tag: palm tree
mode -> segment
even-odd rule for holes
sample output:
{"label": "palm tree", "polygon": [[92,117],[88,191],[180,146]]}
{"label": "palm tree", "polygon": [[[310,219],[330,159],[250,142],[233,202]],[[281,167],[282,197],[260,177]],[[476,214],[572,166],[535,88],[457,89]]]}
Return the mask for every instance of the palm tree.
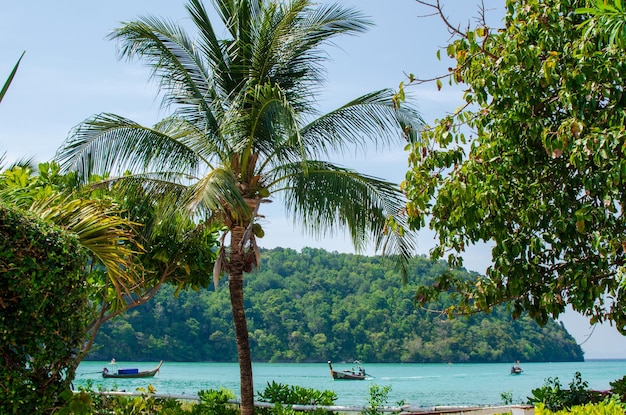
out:
{"label": "palm tree", "polygon": [[315,98],[323,81],[324,46],[339,34],[356,34],[367,29],[371,23],[356,10],[344,8],[338,4],[313,5],[310,0],[293,0],[287,3],[259,0],[212,0],[229,37],[220,40],[201,0],[190,0],[186,7],[198,33],[194,40],[181,27],[169,20],[147,17],[124,24],[109,36],[120,42],[120,57],[143,59],[159,82],[164,104],[174,109],[173,114],[150,128],[113,114],[97,114],[74,129],[56,156],[65,169],[78,171],[81,177],[104,172],[125,172],[126,182],[138,182],[154,196],[177,194],[179,202],[224,224],[221,249],[213,271],[216,286],[222,273],[227,273],[240,366],[242,415],[254,414],[252,370],[243,295],[243,274],[259,265],[258,237],[263,237],[261,205],[279,197],[286,209],[310,234],[321,234],[330,229],[346,228],[358,250],[373,240],[376,248],[405,259],[413,254],[413,241],[405,231],[403,195],[398,186],[378,178],[364,175],[329,161],[330,156],[355,146],[365,148],[369,143],[378,147],[414,140],[422,123],[418,114],[407,105],[395,109],[392,90],[381,90],[364,95],[327,114],[317,114]]}

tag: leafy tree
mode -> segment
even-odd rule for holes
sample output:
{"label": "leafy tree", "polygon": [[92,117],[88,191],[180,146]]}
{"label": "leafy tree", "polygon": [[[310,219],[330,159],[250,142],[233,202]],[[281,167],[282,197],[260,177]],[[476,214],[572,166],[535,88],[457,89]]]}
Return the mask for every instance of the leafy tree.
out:
{"label": "leafy tree", "polygon": [[149,129],[117,115],[100,114],[81,124],[71,135],[58,156],[65,168],[77,170],[83,178],[95,173],[131,171],[126,182],[139,181],[157,199],[163,195],[180,195],[179,203],[224,224],[223,242],[230,236],[229,246],[223,244],[214,268],[215,285],[222,273],[227,273],[241,375],[242,415],[253,414],[253,391],[251,357],[243,298],[243,274],[258,266],[260,255],[256,239],[262,235],[260,206],[279,193],[287,210],[311,233],[317,234],[340,228],[347,229],[358,249],[362,248],[373,238],[378,249],[383,247],[405,259],[411,256],[412,241],[405,229],[403,196],[397,186],[377,178],[360,174],[326,160],[327,156],[351,147],[363,148],[370,143],[381,146],[413,140],[421,123],[416,112],[408,108],[394,109],[391,90],[376,91],[356,99],[336,110],[318,117],[314,104],[323,76],[324,51],[319,48],[341,34],[355,34],[363,31],[371,24],[359,12],[336,4],[314,5],[308,0],[296,0],[283,3],[259,0],[213,1],[229,37],[220,40],[205,8],[199,0],[191,0],[186,7],[198,35],[193,41],[181,27],[171,21],[148,17],[124,24],[110,35],[121,43],[121,57],[143,59],[159,80],[165,104],[174,106],[174,114]]}
{"label": "leafy tree", "polygon": [[0,199],[5,203],[16,206],[60,227],[77,236],[80,243],[90,254],[90,276],[88,280],[90,289],[91,320],[85,331],[85,341],[75,359],[76,366],[89,350],[101,325],[124,311],[149,301],[164,283],[174,284],[180,289],[190,287],[197,289],[209,285],[211,280],[204,270],[214,263],[217,246],[217,234],[215,228],[196,223],[185,213],[174,211],[160,212],[161,206],[145,199],[140,189],[123,197],[116,193],[115,186],[93,188],[89,186],[79,187],[74,173],[62,175],[56,163],[40,163],[37,175],[29,167],[15,166],[0,173]]}
{"label": "leafy tree", "polygon": [[461,32],[450,26],[456,37],[446,49],[446,54],[456,62],[449,75],[451,83],[463,84],[465,89],[463,107],[455,113],[438,120],[413,147],[405,187],[410,200],[408,209],[414,229],[425,227],[426,217],[431,216],[430,227],[438,234],[438,244],[432,251],[432,258],[441,258],[449,253],[449,263],[454,266],[463,263],[460,255],[468,245],[484,241],[493,241],[492,262],[484,277],[468,280],[442,275],[434,286],[420,288],[416,298],[424,303],[449,289],[457,293],[454,311],[469,312],[487,309],[496,304],[510,302],[515,318],[526,311],[541,324],[563,312],[567,304],[589,317],[592,323],[607,320],[615,323],[620,332],[626,332],[626,304],[623,298],[623,270],[626,250],[624,210],[626,163],[624,156],[626,103],[622,79],[626,64],[623,49],[610,42],[602,31],[582,32],[589,16],[574,11],[585,6],[587,2],[576,0],[509,0],[503,28],[497,30],[480,23],[473,31]]}

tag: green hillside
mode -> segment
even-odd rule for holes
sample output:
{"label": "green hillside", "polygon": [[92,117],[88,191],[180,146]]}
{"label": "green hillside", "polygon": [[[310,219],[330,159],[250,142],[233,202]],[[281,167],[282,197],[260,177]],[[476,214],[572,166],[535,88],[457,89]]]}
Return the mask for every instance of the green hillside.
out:
{"label": "green hillside", "polygon": [[[403,285],[399,274],[383,258],[334,253],[319,249],[306,248],[300,253],[291,249],[263,250],[261,270],[247,276],[245,290],[252,356],[255,361],[284,362],[364,361],[369,362],[510,362],[515,360],[530,361],[583,361],[583,353],[573,337],[558,323],[551,321],[542,328],[527,317],[513,321],[504,306],[490,313],[452,319],[431,310],[415,309],[413,301],[416,286],[431,280],[446,268],[421,257],[414,258],[408,283]],[[173,287],[164,287],[152,301],[103,326],[88,359],[99,360],[118,359],[140,361],[204,361],[237,362],[237,357],[227,284],[222,281],[217,292],[211,290],[182,292],[175,298]],[[441,309],[441,304],[431,308]]]}

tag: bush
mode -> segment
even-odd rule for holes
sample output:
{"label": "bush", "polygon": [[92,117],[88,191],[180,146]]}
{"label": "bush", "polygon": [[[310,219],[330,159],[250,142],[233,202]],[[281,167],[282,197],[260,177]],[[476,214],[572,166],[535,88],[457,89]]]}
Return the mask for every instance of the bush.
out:
{"label": "bush", "polygon": [[609,383],[611,387],[611,393],[619,397],[622,401],[626,400],[626,375],[622,378]]}
{"label": "bush", "polygon": [[[236,399],[236,395],[232,391],[225,389],[213,390],[203,390],[198,393],[199,402],[184,404],[174,398],[161,398],[154,396],[156,390],[150,385],[147,390],[138,389],[142,396],[106,396],[91,390],[91,383],[85,388],[81,388],[78,392],[66,397],[67,401],[65,406],[57,415],[121,414],[128,415],[236,415],[240,414],[239,405],[230,402]],[[297,386],[289,386],[272,382],[260,396],[262,401],[274,403],[275,407],[267,408],[255,408],[255,414],[275,415],[296,414],[288,405],[303,404],[332,405],[337,396],[331,391],[322,392]],[[307,414],[329,415],[335,413],[319,409],[315,411],[308,411]]]}
{"label": "bush", "polygon": [[362,415],[377,415],[381,414],[380,409],[386,405],[388,401],[388,396],[391,390],[391,386],[388,385],[383,387],[375,384],[370,386],[369,393],[369,405],[367,409],[365,409]]}
{"label": "bush", "polygon": [[544,404],[540,403],[535,406],[535,415],[616,415],[623,415],[626,411],[626,406],[617,399],[615,398],[611,398],[599,403],[590,403],[583,405],[572,406],[571,408],[554,411],[546,408]]}
{"label": "bush", "polygon": [[232,391],[222,388],[218,390],[211,389],[207,391],[203,390],[198,393],[200,399],[199,403],[193,406],[192,411],[192,415],[237,415],[240,413],[238,405],[229,404],[229,400],[233,400],[237,397]]}
{"label": "bush", "polygon": [[569,385],[569,389],[562,389],[558,378],[548,378],[542,387],[531,390],[533,396],[528,398],[528,404],[542,404],[545,409],[552,411],[558,411],[562,409],[567,409],[577,405],[581,405],[589,403],[596,403],[601,401],[603,397],[599,392],[593,391],[588,389],[588,383],[582,380],[580,372],[576,372],[574,378]]}
{"label": "bush", "polygon": [[61,394],[68,389],[75,375],[75,358],[84,339],[90,316],[88,305],[88,287],[85,276],[87,256],[76,239],[60,229],[37,220],[18,210],[0,204],[0,414],[49,414],[58,405]]}
{"label": "bush", "polygon": [[[318,405],[329,406],[333,405],[337,397],[334,391],[320,391],[310,388],[306,388],[298,386],[291,386],[278,383],[271,381],[263,392],[257,393],[261,402],[268,402],[276,404],[274,408],[257,408],[255,412],[263,415],[278,414],[278,415],[295,413],[295,411],[283,407],[283,405],[291,405],[295,404],[306,405]],[[333,412],[322,409],[318,409],[306,413],[317,415],[326,415],[333,414]]]}
{"label": "bush", "polygon": [[96,414],[137,415],[213,415],[217,414],[226,415],[232,415],[226,412],[197,411],[202,408],[201,404],[186,404],[176,399],[159,397],[155,396],[156,390],[151,384],[147,389],[143,388],[135,389],[142,395],[132,396],[109,396],[90,390],[91,384],[86,388],[80,388],[78,393],[69,392],[69,396],[64,396],[66,404],[56,415],[92,415]]}

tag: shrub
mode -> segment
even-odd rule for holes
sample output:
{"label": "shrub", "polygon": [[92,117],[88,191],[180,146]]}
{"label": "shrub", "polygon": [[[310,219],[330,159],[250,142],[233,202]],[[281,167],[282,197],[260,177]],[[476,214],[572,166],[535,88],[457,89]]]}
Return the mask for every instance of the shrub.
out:
{"label": "shrub", "polygon": [[611,393],[618,396],[622,401],[626,400],[626,375],[622,378],[609,383],[611,387]]}
{"label": "shrub", "polygon": [[588,383],[582,380],[580,372],[576,372],[574,378],[569,385],[569,389],[562,389],[558,378],[548,378],[542,387],[531,390],[533,396],[528,398],[528,404],[537,404],[541,403],[547,410],[556,411],[563,409],[567,409],[577,405],[581,405],[589,403],[596,403],[602,400],[603,396],[599,392],[593,391],[588,389]]}
{"label": "shrub", "polygon": [[[290,409],[284,408],[283,405],[291,405],[295,404],[308,405],[319,405],[328,406],[333,405],[337,397],[334,391],[320,391],[310,388],[280,384],[272,381],[263,392],[257,393],[261,402],[268,402],[276,404],[274,408],[256,408],[255,413],[266,415],[275,414],[273,415],[291,414],[296,412]],[[333,412],[322,409],[307,412],[316,415],[324,415],[333,414]]]}
{"label": "shrub", "polygon": [[75,357],[83,341],[90,316],[88,305],[88,287],[85,276],[87,257],[77,240],[60,229],[42,222],[18,210],[0,204],[0,414],[50,414],[59,402],[60,394],[68,389],[75,375]]}
{"label": "shrub", "polygon": [[383,387],[375,384],[370,386],[369,393],[369,406],[364,411],[361,415],[380,415],[379,409],[386,405],[388,401],[388,395],[391,390],[391,386],[388,385]]}
{"label": "shrub", "polygon": [[238,405],[229,404],[229,400],[234,400],[236,396],[233,391],[221,388],[218,390],[211,389],[207,391],[203,390],[198,393],[200,399],[199,403],[193,406],[192,411],[192,415],[237,415],[240,413]]}
{"label": "shrub", "polygon": [[199,404],[187,404],[176,399],[159,397],[155,396],[156,390],[151,384],[147,388],[137,388],[136,392],[142,393],[136,396],[109,396],[90,390],[91,385],[87,388],[80,388],[77,394],[69,391],[69,396],[64,396],[67,402],[65,406],[54,415],[89,415],[100,414],[133,415],[213,415],[217,414],[224,415],[234,415],[227,412],[218,412],[202,411],[203,407]]}
{"label": "shrub", "polygon": [[599,403],[589,403],[582,405],[572,406],[571,408],[554,411],[547,409],[545,405],[539,402],[535,407],[535,415],[616,415],[623,415],[626,411],[626,406],[617,399],[615,398],[611,398]]}

